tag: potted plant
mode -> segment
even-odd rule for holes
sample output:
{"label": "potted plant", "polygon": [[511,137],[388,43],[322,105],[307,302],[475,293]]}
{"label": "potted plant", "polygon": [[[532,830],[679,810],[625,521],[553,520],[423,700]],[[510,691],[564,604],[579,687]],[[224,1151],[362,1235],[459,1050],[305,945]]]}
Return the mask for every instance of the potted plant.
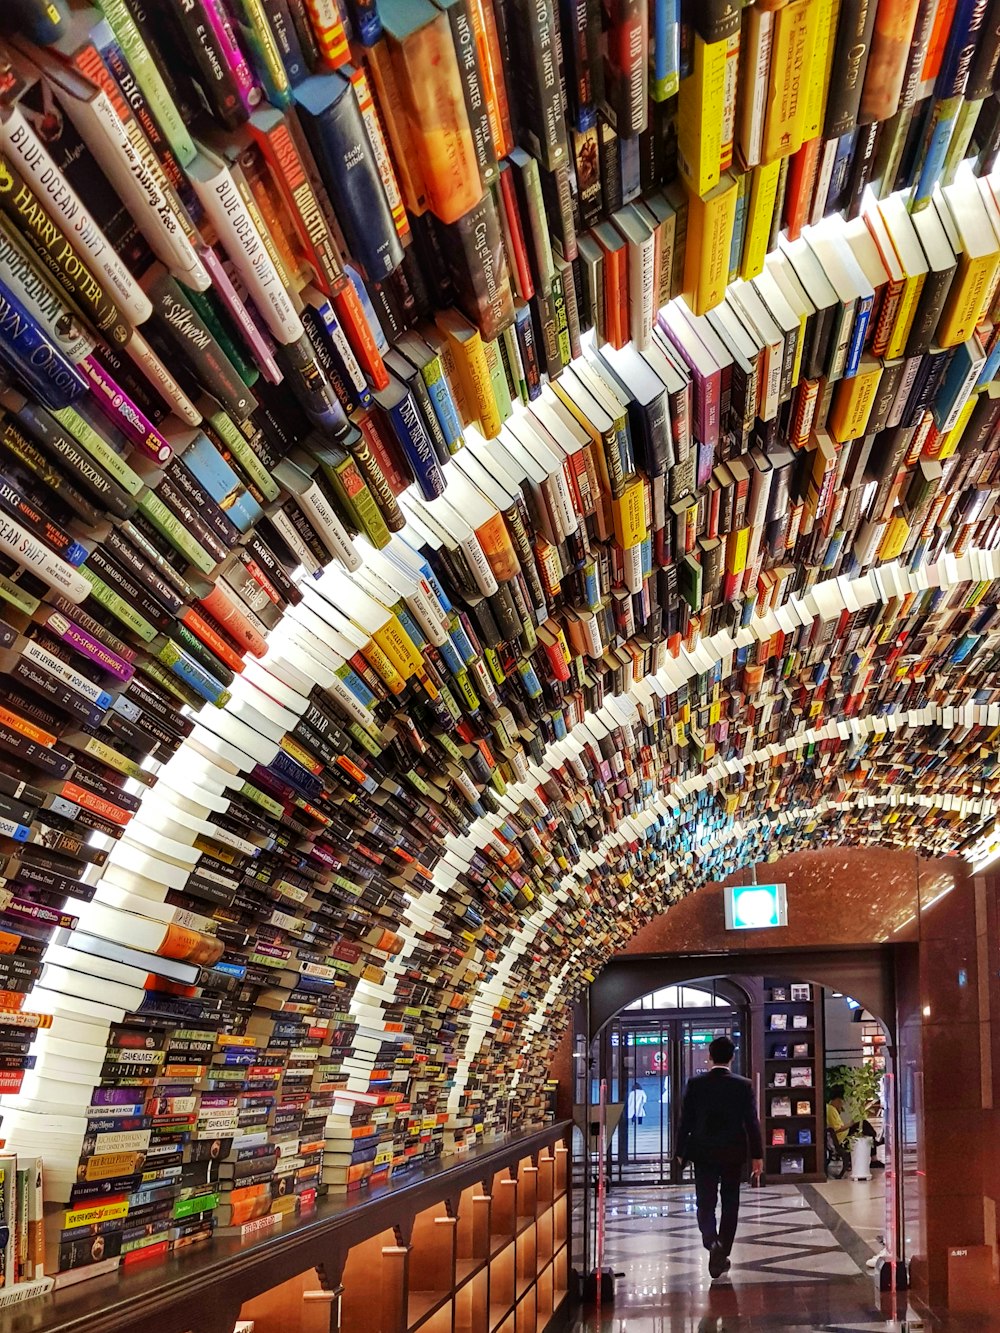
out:
{"label": "potted plant", "polygon": [[852,1179],[857,1180],[869,1179],[873,1140],[860,1132],[860,1125],[865,1119],[868,1107],[879,1098],[881,1072],[870,1063],[854,1066],[842,1065],[826,1070],[827,1096],[831,1087],[839,1085],[844,1089],[844,1107],[843,1118],[849,1124],[859,1126],[848,1137],[852,1158]]}

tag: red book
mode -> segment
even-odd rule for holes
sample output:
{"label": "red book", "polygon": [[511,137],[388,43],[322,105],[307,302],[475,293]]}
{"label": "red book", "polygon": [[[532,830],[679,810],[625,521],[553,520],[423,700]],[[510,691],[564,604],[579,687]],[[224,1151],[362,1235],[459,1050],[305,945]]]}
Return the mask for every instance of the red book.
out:
{"label": "red book", "polygon": [[227,593],[220,581],[207,596],[201,599],[199,603],[219,624],[222,629],[232,637],[235,643],[245,645],[246,649],[258,657],[263,657],[267,650],[267,642],[237,603],[236,595]]}
{"label": "red book", "polygon": [[336,314],[362,368],[376,389],[383,389],[389,386],[389,376],[359,298],[352,283],[348,283],[332,297]]}
{"label": "red book", "polygon": [[789,241],[799,238],[802,227],[810,218],[823,140],[819,136],[806,142],[791,159],[784,202],[784,215]]}
{"label": "red book", "polygon": [[242,672],[245,665],[242,658],[226,640],[193,608],[185,608],[179,617],[191,632],[197,636],[216,657],[236,672]]}
{"label": "red book", "polygon": [[534,286],[522,222],[518,208],[513,172],[508,163],[503,163],[500,172],[500,199],[503,218],[510,241],[510,252],[509,257],[512,262],[513,276],[516,280],[517,293],[521,300],[529,301],[534,294]]}

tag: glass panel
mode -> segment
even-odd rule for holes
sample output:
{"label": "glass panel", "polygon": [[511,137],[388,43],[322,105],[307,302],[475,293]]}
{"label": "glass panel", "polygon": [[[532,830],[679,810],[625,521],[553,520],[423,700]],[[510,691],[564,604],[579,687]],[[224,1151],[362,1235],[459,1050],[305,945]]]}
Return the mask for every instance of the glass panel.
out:
{"label": "glass panel", "polygon": [[624,1133],[618,1137],[619,1165],[622,1176],[660,1179],[664,1162],[668,1163],[672,1152],[671,1121],[671,1043],[669,1025],[650,1024],[627,1034],[627,1096],[624,1111]]}
{"label": "glass panel", "polygon": [[712,1005],[713,999],[709,992],[702,989],[691,987],[682,987],[681,1008],[707,1007]]}

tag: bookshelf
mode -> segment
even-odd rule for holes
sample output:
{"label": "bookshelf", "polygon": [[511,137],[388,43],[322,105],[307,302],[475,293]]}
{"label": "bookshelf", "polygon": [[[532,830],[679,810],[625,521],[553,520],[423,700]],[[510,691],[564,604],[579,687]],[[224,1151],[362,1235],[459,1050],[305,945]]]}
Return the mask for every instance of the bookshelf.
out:
{"label": "bookshelf", "polygon": [[[102,1284],[83,1284],[53,1300],[42,1300],[9,1312],[9,1333],[139,1333],[154,1320],[163,1333],[192,1333],[191,1310],[198,1308],[197,1333],[230,1333],[238,1317],[255,1319],[257,1333],[325,1333],[332,1326],[346,1333],[408,1333],[422,1328],[440,1333],[486,1333],[522,1329],[537,1333],[563,1326],[569,1291],[567,1219],[569,1215],[568,1123],[475,1148],[452,1162],[416,1170],[406,1180],[350,1201],[324,1200],[312,1218],[296,1222],[266,1242],[218,1243],[213,1250],[193,1250],[169,1268],[134,1269],[123,1274],[111,1295]],[[522,1188],[526,1170],[544,1179],[544,1191]]]}
{"label": "bookshelf", "polygon": [[[567,103],[550,77],[553,33],[601,6],[414,0],[264,7],[241,0],[100,0],[97,12],[73,1],[0,49],[0,677],[0,992],[0,1129],[48,1251],[25,1255],[17,1285],[25,1296],[205,1244],[279,1237],[316,1206],[548,1118],[546,1077],[565,1007],[641,921],[709,879],[804,846],[875,841],[940,854],[992,828],[995,806],[980,784],[983,742],[996,729],[994,614],[1000,567],[1000,223],[998,33],[975,4],[935,31],[933,3],[905,3],[912,37],[892,45],[867,4],[660,5],[605,5],[603,45],[561,34]],[[488,1192],[490,1272],[462,1287],[461,1317],[522,1333],[563,1290],[556,1201],[538,1224],[543,1181],[522,1173]],[[433,1328],[449,1320],[443,1273],[475,1262],[479,1245],[450,1211],[422,1216],[411,1251],[377,1246],[406,1300],[388,1319]],[[76,1230],[114,1153],[130,1212],[101,1218],[102,1259]]]}
{"label": "bookshelf", "polygon": [[766,1178],[771,1181],[793,1179],[807,1182],[825,1180],[825,1113],[823,1016],[821,990],[811,983],[799,983],[775,977],[765,977],[764,1024],[765,1061],[764,1072],[764,1129]]}

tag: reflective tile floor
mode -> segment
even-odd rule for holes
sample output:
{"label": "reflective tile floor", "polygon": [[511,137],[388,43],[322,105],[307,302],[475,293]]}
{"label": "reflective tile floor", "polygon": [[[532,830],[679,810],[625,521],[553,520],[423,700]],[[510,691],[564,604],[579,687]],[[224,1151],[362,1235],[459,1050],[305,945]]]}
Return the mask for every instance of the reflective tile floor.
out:
{"label": "reflective tile floor", "polygon": [[909,1316],[908,1320],[892,1319],[892,1308],[882,1308],[872,1275],[863,1267],[872,1250],[814,1192],[785,1186],[743,1191],[740,1225],[730,1275],[712,1284],[696,1224],[693,1188],[680,1187],[611,1192],[607,1214],[606,1266],[620,1273],[613,1310],[585,1313],[574,1326],[574,1333],[743,1333],[820,1330],[824,1333],[887,1333],[932,1326]]}

